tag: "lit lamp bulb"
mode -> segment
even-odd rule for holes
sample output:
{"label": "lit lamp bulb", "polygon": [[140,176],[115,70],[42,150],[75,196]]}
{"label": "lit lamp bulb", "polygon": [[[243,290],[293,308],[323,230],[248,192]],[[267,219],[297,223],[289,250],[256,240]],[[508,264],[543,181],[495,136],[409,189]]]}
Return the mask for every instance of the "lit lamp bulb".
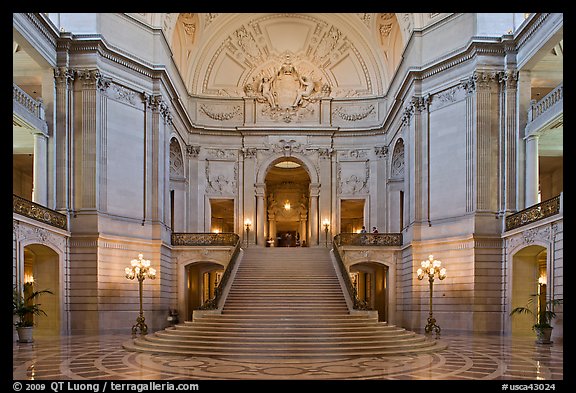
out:
{"label": "lit lamp bulb", "polygon": [[446,270],[447,269],[443,268],[441,270],[440,268],[439,279],[442,280],[445,278],[446,278]]}
{"label": "lit lamp bulb", "polygon": [[417,271],[418,279],[422,280],[424,276],[424,272],[420,267]]}
{"label": "lit lamp bulb", "polygon": [[546,285],[547,278],[545,277],[547,276],[540,276],[538,280],[538,283],[541,285]]}

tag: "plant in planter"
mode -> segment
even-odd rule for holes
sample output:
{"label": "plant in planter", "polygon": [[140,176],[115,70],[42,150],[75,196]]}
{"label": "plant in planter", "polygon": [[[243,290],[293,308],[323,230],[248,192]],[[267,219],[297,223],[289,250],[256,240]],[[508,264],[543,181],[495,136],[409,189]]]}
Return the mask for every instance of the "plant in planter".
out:
{"label": "plant in planter", "polygon": [[514,308],[510,313],[510,317],[517,314],[527,314],[536,315],[537,319],[535,324],[532,326],[532,330],[534,330],[537,336],[536,342],[540,344],[551,344],[552,342],[550,338],[553,328],[551,324],[552,319],[556,318],[556,312],[554,311],[554,307],[563,304],[563,299],[549,299],[543,298],[536,294],[530,296],[526,306]]}
{"label": "plant in planter", "polygon": [[41,307],[41,304],[37,303],[39,296],[43,294],[54,294],[49,289],[34,291],[33,283],[29,282],[24,284],[21,292],[18,288],[13,288],[13,315],[17,316],[17,320],[14,324],[17,330],[19,338],[19,341],[24,343],[33,342],[32,331],[34,324],[34,316],[47,315]]}

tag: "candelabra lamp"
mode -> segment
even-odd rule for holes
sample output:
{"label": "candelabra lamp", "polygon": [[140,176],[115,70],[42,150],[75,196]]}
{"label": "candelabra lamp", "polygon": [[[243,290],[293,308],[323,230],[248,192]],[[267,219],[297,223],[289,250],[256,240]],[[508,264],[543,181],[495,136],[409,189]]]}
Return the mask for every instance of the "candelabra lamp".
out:
{"label": "candelabra lamp", "polygon": [[249,233],[251,225],[252,224],[250,219],[246,219],[244,224],[246,229],[246,246],[248,249],[249,241]]}
{"label": "candelabra lamp", "polygon": [[139,329],[140,333],[146,335],[148,329],[145,320],[143,309],[143,283],[146,278],[154,279],[156,276],[156,270],[150,266],[150,260],[143,259],[143,254],[139,254],[137,259],[133,259],[131,262],[131,266],[125,268],[126,278],[131,280],[136,278],[139,283],[139,315],[135,324],[132,328],[132,334],[136,334]]}
{"label": "candelabra lamp", "polygon": [[328,219],[324,219],[323,224],[325,232],[326,240],[326,247],[328,247],[328,236],[329,226],[330,224]]}
{"label": "candelabra lamp", "polygon": [[441,267],[441,261],[435,260],[433,255],[429,255],[428,260],[422,261],[421,266],[417,271],[418,279],[421,280],[427,276],[429,283],[429,315],[425,329],[425,333],[435,332],[438,337],[442,329],[436,324],[436,320],[433,316],[433,291],[434,277],[436,276],[442,281],[446,276],[446,269]]}

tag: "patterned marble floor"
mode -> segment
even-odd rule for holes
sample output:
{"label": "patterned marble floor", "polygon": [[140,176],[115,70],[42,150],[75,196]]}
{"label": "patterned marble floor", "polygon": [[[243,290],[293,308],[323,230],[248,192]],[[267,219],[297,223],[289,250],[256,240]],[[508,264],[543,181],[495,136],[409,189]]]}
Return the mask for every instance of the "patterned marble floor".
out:
{"label": "patterned marble floor", "polygon": [[13,344],[13,380],[183,380],[416,380],[513,380],[526,382],[535,381],[563,381],[563,346],[555,343],[551,345],[536,345],[533,337],[506,337],[482,335],[452,335],[444,332],[441,338],[448,344],[448,348],[438,353],[415,355],[359,357],[320,360],[266,359],[235,359],[157,355],[132,352],[122,349],[122,342],[130,339],[130,335],[75,336],[55,338],[37,338],[33,344]]}

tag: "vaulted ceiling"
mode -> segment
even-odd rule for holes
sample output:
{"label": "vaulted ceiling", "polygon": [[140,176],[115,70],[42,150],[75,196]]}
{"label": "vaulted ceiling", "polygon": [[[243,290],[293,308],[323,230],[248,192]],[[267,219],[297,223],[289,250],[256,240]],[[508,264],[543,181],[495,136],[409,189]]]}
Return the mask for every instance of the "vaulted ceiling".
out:
{"label": "vaulted ceiling", "polygon": [[398,64],[407,38],[413,26],[413,14],[405,14],[400,23],[397,14],[390,13],[378,14],[297,13],[263,14],[198,14],[183,13],[179,14],[164,14],[162,25],[173,52],[174,59],[191,95],[244,96],[246,88],[257,88],[258,81],[279,71],[282,66],[291,67],[300,75],[308,76],[319,86],[328,85],[333,97],[372,96],[384,94]]}

